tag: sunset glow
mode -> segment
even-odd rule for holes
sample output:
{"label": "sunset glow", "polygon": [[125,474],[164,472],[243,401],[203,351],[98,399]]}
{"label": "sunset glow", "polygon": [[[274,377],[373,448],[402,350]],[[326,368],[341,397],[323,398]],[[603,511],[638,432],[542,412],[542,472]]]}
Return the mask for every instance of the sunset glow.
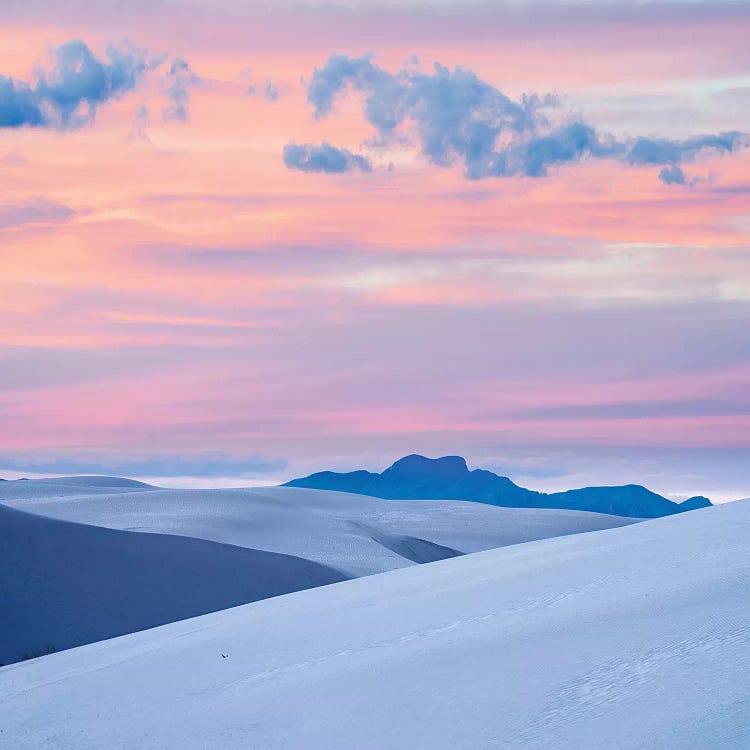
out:
{"label": "sunset glow", "polygon": [[255,484],[288,479],[321,468],[382,468],[402,453],[457,454],[539,490],[636,481],[673,497],[704,493],[717,501],[750,495],[750,133],[750,5],[729,2],[571,3],[566,15],[545,4],[428,2],[395,4],[212,3],[210,12],[186,1],[122,4],[115,14],[102,3],[9,2],[0,24],[0,475],[8,477],[69,473],[112,473],[181,484]]}

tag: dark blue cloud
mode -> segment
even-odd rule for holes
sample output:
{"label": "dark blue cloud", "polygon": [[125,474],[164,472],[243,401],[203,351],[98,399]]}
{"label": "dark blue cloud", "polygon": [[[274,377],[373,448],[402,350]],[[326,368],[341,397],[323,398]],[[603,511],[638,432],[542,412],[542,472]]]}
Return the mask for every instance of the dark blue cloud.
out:
{"label": "dark blue cloud", "polygon": [[41,103],[34,91],[29,85],[0,75],[0,128],[17,128],[25,125],[32,126],[42,126],[46,124],[46,119],[41,107]]}
{"label": "dark blue cloud", "polygon": [[83,126],[94,119],[99,106],[134,89],[144,74],[159,63],[149,59],[146,52],[126,43],[108,48],[104,59],[97,58],[86,44],[79,40],[73,40],[58,47],[54,52],[52,68],[40,74],[34,85],[0,76],[0,127],[11,128],[26,126],[71,129]]}
{"label": "dark blue cloud", "polygon": [[284,147],[283,158],[285,164],[288,168],[308,172],[320,172],[332,174],[341,173],[357,170],[366,171],[371,171],[371,164],[368,159],[345,149],[337,148],[327,143],[319,145],[290,143]]}
{"label": "dark blue cloud", "polygon": [[95,115],[97,107],[108,101],[134,89],[139,79],[153,64],[147,60],[145,52],[127,43],[120,47],[110,46],[106,53],[108,61],[100,61],[83,41],[73,40],[57,48],[55,66],[50,72],[41,75],[35,89],[36,95],[50,107],[62,127],[77,127],[90,121]]}
{"label": "dark blue cloud", "polygon": [[687,185],[687,178],[685,173],[681,167],[673,164],[662,168],[659,174],[659,179],[664,183],[668,185]]}
{"label": "dark blue cloud", "polygon": [[652,139],[641,137],[637,138],[630,148],[627,154],[627,161],[633,164],[651,164],[655,165],[674,164],[691,161],[701,152],[705,150],[712,150],[722,153],[730,153],[737,150],[744,144],[746,137],[742,133],[735,131],[714,135],[704,135],[692,137],[684,140]]}
{"label": "dark blue cloud", "polygon": [[397,139],[396,130],[408,119],[415,123],[423,155],[433,164],[447,166],[457,160],[463,160],[468,177],[477,178],[485,176],[497,167],[495,145],[499,135],[504,132],[519,134],[529,129],[535,119],[542,120],[541,109],[552,101],[535,97],[514,101],[492,86],[479,79],[473,72],[460,68],[452,70],[437,64],[432,75],[428,75],[409,67],[394,75],[375,65],[370,56],[351,58],[345,55],[332,55],[323,69],[316,69],[308,89],[308,101],[313,104],[315,117],[320,118],[331,112],[336,96],[350,87],[365,93],[364,115],[377,131],[376,145],[387,145]]}
{"label": "dark blue cloud", "polygon": [[[337,54],[331,56],[324,67],[315,70],[308,86],[308,101],[312,104],[315,118],[323,118],[332,111],[336,98],[351,89],[364,93],[364,116],[377,132],[369,144],[374,147],[392,145],[404,141],[403,126],[408,123],[413,125],[422,154],[430,163],[444,167],[461,162],[468,179],[520,175],[539,177],[546,175],[550,167],[589,158],[618,158],[632,164],[675,165],[693,160],[703,151],[733,152],[746,143],[746,136],[737,132],[699,136],[680,141],[643,138],[628,141],[597,133],[595,129],[580,119],[564,117],[554,96],[523,96],[515,101],[470,71],[459,67],[452,70],[437,63],[430,75],[422,72],[412,64],[393,74],[379,67],[370,54],[357,58]],[[552,125],[549,118],[556,108],[558,121],[567,120],[562,124]]]}
{"label": "dark blue cloud", "polygon": [[[308,101],[314,105],[316,118],[323,117],[331,111],[334,99],[348,84],[359,90],[369,91],[370,98],[383,96],[388,86],[397,87],[396,78],[373,63],[371,54],[358,58],[352,58],[347,55],[335,55],[330,56],[328,61],[322,69],[315,69],[313,76],[308,88]],[[371,122],[377,123],[377,112],[374,117],[368,116]],[[381,122],[378,127],[383,127]],[[393,93],[398,93],[397,89]]]}
{"label": "dark blue cloud", "polygon": [[617,150],[616,145],[602,143],[593,128],[581,122],[575,122],[555,129],[543,135],[533,135],[492,154],[492,160],[489,168],[475,174],[470,171],[468,176],[473,177],[524,175],[532,177],[544,177],[552,166],[576,161],[587,155],[597,157],[611,156]]}

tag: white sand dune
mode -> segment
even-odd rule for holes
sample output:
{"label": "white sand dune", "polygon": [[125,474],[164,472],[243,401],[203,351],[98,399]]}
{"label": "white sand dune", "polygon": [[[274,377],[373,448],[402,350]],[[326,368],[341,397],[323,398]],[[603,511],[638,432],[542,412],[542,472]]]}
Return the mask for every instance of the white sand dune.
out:
{"label": "white sand dune", "polygon": [[10,662],[119,635],[301,589],[342,580],[345,576],[325,566],[295,557],[177,536],[131,533],[44,518],[0,505],[0,664]]}
{"label": "white sand dune", "polygon": [[0,498],[9,505],[0,508],[0,583],[3,587],[2,619],[9,625],[0,636],[0,664],[59,650],[272,596],[352,577],[458,556],[463,553],[544,537],[629,523],[633,520],[563,511],[511,510],[460,502],[395,502],[334,492],[285,488],[254,490],[163,490],[116,478],[76,477],[62,480],[36,480],[0,483]]}
{"label": "white sand dune", "polygon": [[143,482],[124,478],[97,476],[77,476],[75,477],[61,477],[44,479],[0,481],[0,502],[4,503],[8,500],[32,500],[49,499],[82,495],[110,495],[121,492],[128,493],[158,489]]}
{"label": "white sand dune", "polygon": [[278,597],[0,669],[0,744],[10,748],[249,748],[395,750],[433,749],[596,750],[747,750],[750,746],[750,503],[734,503],[621,528],[530,543],[409,568]]}
{"label": "white sand dune", "polygon": [[[279,487],[232,490],[149,490],[106,492],[91,493],[74,482],[56,485],[52,479],[35,491],[36,482],[0,482],[0,501],[12,507],[60,519],[118,529],[173,534],[302,557],[340,570],[351,576],[365,575],[423,562],[539,539],[629,524],[635,520],[593,513],[560,510],[499,508],[472,502],[452,501],[393,501],[340,492]],[[13,488],[23,483],[23,495],[15,496]]]}

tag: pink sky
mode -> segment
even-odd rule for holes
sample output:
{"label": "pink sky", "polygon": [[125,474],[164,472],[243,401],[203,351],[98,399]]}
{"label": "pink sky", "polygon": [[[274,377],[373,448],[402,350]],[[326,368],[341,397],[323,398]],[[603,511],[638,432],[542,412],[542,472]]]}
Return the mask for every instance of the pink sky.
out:
{"label": "pink sky", "polygon": [[[378,68],[394,75],[416,53],[422,74],[432,76],[434,62],[471,71],[487,86],[516,100],[525,93],[555,94],[554,122],[585,121],[603,138],[630,145],[638,136],[681,143],[692,136],[750,131],[750,8],[732,3],[570,3],[566,12],[533,5],[436,3],[304,6],[186,2],[148,4],[11,2],[0,23],[0,74],[34,86],[60,45],[79,39],[102,61],[108,44],[128,40],[164,61],[127,88],[107,96],[87,124],[0,127],[0,255],[0,476],[109,471],[176,483],[247,484],[281,480],[320,468],[381,468],[403,453],[457,454],[539,489],[634,481],[671,495],[708,494],[717,500],[750,495],[750,150],[743,144],[729,154],[703,148],[680,163],[688,184],[664,184],[659,165],[587,154],[552,165],[545,176],[514,175],[468,180],[455,153],[443,166],[428,161],[416,122],[408,116],[384,148],[372,145],[376,130],[363,111],[367,92],[340,91],[329,115],[315,119],[307,87],[332,54],[372,55]],[[286,167],[281,153],[287,143],[332,145],[369,158],[373,171],[308,172]],[[164,122],[160,112],[169,105],[169,65],[180,56],[198,77],[184,85],[188,117]],[[262,95],[269,81],[278,99]]]}

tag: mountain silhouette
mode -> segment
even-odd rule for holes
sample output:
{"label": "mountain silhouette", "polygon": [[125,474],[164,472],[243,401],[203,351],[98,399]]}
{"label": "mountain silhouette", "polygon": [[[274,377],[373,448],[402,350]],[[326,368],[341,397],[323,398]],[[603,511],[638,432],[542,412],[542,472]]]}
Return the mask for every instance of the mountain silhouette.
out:
{"label": "mountain silhouette", "polygon": [[283,486],[340,491],[389,499],[467,500],[505,507],[551,508],[590,511],[639,518],[654,518],[710,506],[710,501],[704,497],[692,497],[682,503],[676,503],[639,485],[589,487],[554,493],[542,493],[521,487],[506,477],[481,469],[469,470],[464,458],[457,456],[447,456],[435,459],[413,454],[400,459],[382,473],[361,470],[343,473],[324,471],[288,482]]}
{"label": "mountain silhouette", "polygon": [[712,506],[711,500],[703,496],[695,496],[682,501],[679,505],[680,511],[685,511],[698,509]]}

